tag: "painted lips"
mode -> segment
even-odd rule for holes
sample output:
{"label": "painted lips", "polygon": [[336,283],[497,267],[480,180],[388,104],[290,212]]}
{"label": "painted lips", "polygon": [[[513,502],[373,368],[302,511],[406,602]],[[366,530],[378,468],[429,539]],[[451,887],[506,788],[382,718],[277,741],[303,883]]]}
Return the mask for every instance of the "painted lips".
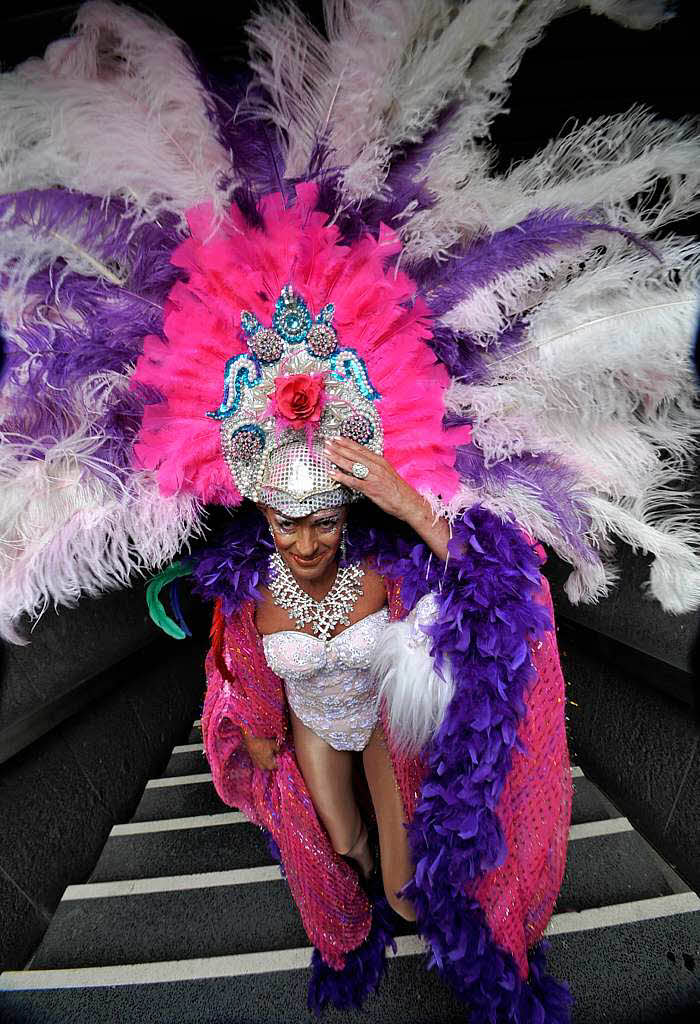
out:
{"label": "painted lips", "polygon": [[318,563],[322,559],[323,555],[319,555],[312,559],[304,559],[296,555],[292,555],[295,561],[301,566],[310,567]]}

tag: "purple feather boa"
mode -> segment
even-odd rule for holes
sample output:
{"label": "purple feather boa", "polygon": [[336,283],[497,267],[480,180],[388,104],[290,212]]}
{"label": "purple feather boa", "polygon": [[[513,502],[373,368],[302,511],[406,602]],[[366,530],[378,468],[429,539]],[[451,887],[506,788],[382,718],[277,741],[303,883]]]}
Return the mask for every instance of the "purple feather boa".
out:
{"label": "purple feather boa", "polygon": [[323,961],[318,950],[314,948],[311,964],[311,976],[308,993],[308,1007],[318,1015],[328,1003],[340,1009],[353,1007],[360,1008],[366,997],[377,989],[386,969],[386,948],[389,944],[395,954],[397,949],[395,941],[395,919],[384,895],[373,900],[371,929],[363,944],[347,954],[345,967],[337,972]]}
{"label": "purple feather boa", "polygon": [[231,615],[248,600],[260,598],[258,586],[266,583],[268,574],[268,557],[274,549],[272,537],[266,522],[252,502],[245,502],[241,508],[234,513],[234,522],[222,532],[218,541],[189,556],[185,562],[192,570],[192,590],[205,600],[221,600],[223,613],[227,616]]}
{"label": "purple feather boa", "polygon": [[[540,585],[540,559],[514,523],[506,523],[477,505],[455,522],[446,564],[433,556],[411,530],[364,502],[352,507],[348,530],[348,558],[372,557],[379,572],[402,581],[402,600],[409,610],[429,590],[438,594],[439,617],[431,628],[432,652],[439,667],[449,660],[457,687],[440,730],[429,751],[428,770],[408,833],[416,872],[404,891],[416,908],[418,929],[433,950],[429,966],[437,966],[461,998],[469,1003],[474,1024],[490,1024],[500,1018],[519,1024],[567,1024],[572,997],[567,986],[546,974],[544,939],[529,953],[529,977],[523,982],[513,956],[494,941],[481,906],[465,895],[465,887],[504,861],[507,852],[496,808],[516,749],[525,753],[516,733],[526,709],[525,697],[534,672],[528,644],[552,626],[547,611],[534,599]],[[254,509],[242,508],[222,545],[192,557],[198,594],[221,598],[231,612],[254,593],[264,577],[270,542],[265,523]],[[383,948],[378,937],[355,952],[363,958],[340,973],[315,962],[309,1004],[319,1010],[327,1001],[339,1006],[356,1005],[377,984],[382,969]]]}

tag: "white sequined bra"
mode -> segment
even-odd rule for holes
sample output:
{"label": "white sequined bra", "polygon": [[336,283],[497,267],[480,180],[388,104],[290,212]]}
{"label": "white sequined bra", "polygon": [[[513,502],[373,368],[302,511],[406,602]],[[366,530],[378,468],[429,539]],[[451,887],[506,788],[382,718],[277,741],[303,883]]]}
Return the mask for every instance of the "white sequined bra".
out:
{"label": "white sequined bra", "polygon": [[348,627],[335,636],[325,641],[304,632],[285,630],[263,636],[263,648],[269,668],[284,680],[287,698],[291,707],[300,720],[334,748],[340,750],[364,750],[377,720],[377,686],[369,671],[376,644],[389,622],[389,612],[386,606]]}

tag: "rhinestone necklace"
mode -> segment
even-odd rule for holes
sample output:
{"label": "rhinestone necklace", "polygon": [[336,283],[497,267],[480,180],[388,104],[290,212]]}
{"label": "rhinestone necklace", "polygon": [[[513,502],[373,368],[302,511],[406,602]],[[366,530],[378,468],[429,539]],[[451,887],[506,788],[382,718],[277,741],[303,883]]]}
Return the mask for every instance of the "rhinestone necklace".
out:
{"label": "rhinestone necklace", "polygon": [[268,586],[275,604],[285,609],[300,630],[310,621],[314,634],[321,640],[327,640],[337,624],[351,625],[348,615],[363,592],[361,580],[365,572],[357,562],[338,569],[335,581],[327,595],[320,601],[316,601],[300,587],[289,568],[276,551],[269,559],[271,574]]}

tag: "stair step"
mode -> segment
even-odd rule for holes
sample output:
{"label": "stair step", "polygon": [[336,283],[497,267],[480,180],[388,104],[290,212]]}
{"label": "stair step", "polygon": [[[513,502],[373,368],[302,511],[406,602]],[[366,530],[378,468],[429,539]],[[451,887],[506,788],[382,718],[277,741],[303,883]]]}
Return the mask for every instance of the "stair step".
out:
{"label": "stair step", "polygon": [[260,884],[242,884],[111,897],[64,901],[59,904],[51,925],[34,958],[32,967],[75,967],[141,963],[167,960],[279,951],[309,944],[287,883],[278,876],[278,880]]}
{"label": "stair step", "polygon": [[[0,974],[0,1006],[9,1024],[45,1024],[48,1020],[67,1024],[92,1024],[96,1021],[147,1019],[153,1024],[190,1020],[203,1024],[251,1024],[298,1024],[309,1021],[306,1000],[310,949],[299,947],[284,951],[76,969],[19,971]],[[601,1007],[615,1006],[615,1024],[680,1020],[670,1014],[685,1011],[700,998],[697,971],[686,966],[681,953],[700,941],[700,901],[694,893],[624,905],[605,917],[606,908],[600,908],[595,927],[574,930],[574,924],[589,924],[582,915],[561,915],[567,920],[557,932],[558,917],[554,916],[547,931],[549,971],[556,977],[568,979],[575,1001],[573,1024],[601,1024]],[[348,1024],[373,1019],[392,1024],[463,1024],[465,1007],[454,998],[435,971],[423,970],[424,957],[415,951],[419,940],[411,935],[398,940],[398,956],[389,955],[387,974],[377,994],[369,999],[361,1011],[326,1009],[323,1024]]]}
{"label": "stair step", "polygon": [[[187,954],[210,957],[233,953],[272,951],[304,945],[304,930],[287,885],[275,867],[263,866],[250,870],[230,869],[157,877],[143,875],[106,882],[68,887],[34,960],[32,967],[100,966],[110,964],[167,960]],[[566,910],[565,918],[602,905],[622,904],[672,894],[665,877],[645,854],[644,840],[631,830],[613,831],[630,825],[625,818],[596,824],[593,829],[604,827],[609,830],[590,835],[591,826],[583,826],[569,846],[566,872],[555,910]],[[216,831],[214,827],[184,831],[202,834]],[[164,841],[171,839],[171,832],[155,833]]]}
{"label": "stair step", "polygon": [[163,876],[175,873],[189,874],[197,872],[248,868],[273,864],[267,845],[267,838],[259,827],[239,818],[233,823],[204,825],[160,831],[145,831],[129,834],[115,834],[110,836],[88,881],[95,882]]}
{"label": "stair step", "polygon": [[219,797],[211,781],[190,785],[150,788],[146,788],[131,821],[148,821],[222,812],[231,809]]}
{"label": "stair step", "polygon": [[567,852],[566,868],[555,910],[570,909],[574,911],[582,911],[604,905],[612,905],[670,895],[674,890],[652,856],[646,843],[640,834],[631,830],[591,835],[582,832],[571,836]]}
{"label": "stair step", "polygon": [[209,771],[209,765],[204,753],[202,743],[198,744],[189,744],[174,748],[162,777],[181,776]]}

